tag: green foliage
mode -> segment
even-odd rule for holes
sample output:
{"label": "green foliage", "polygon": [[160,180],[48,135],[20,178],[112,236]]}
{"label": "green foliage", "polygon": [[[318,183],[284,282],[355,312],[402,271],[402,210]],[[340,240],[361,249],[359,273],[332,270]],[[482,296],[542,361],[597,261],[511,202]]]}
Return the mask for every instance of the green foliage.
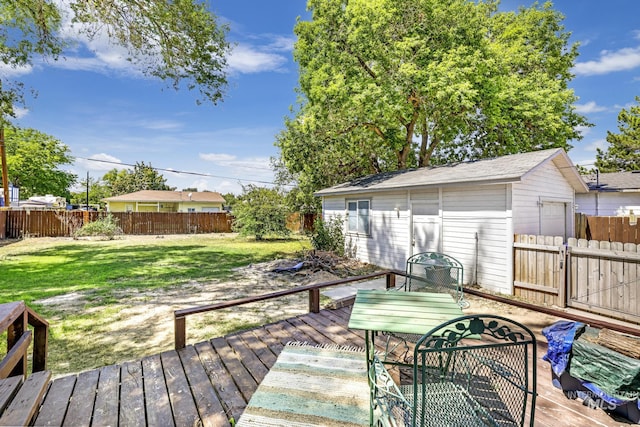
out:
{"label": "green foliage", "polygon": [[577,55],[577,45],[568,46],[569,35],[560,24],[563,17],[547,3],[520,9],[517,13],[498,11],[498,1],[475,2],[463,0],[309,0],[312,21],[299,21],[294,29],[298,38],[293,55],[300,67],[299,88],[301,101],[275,142],[280,149],[280,159],[274,161],[280,183],[296,182],[303,194],[298,197],[300,204],[306,204],[315,190],[368,174],[557,147],[569,149],[568,140],[582,138],[576,130],[578,125],[587,125],[585,118],[575,113],[573,104],[576,99],[573,90],[568,88],[571,68]]}
{"label": "green foliage", "polygon": [[341,257],[345,255],[345,247],[344,220],[340,217],[331,217],[327,222],[318,217],[314,223],[314,229],[311,238],[311,243],[314,249],[328,251],[332,252]]}
{"label": "green foliage", "polygon": [[[88,201],[89,205],[94,205],[104,206],[102,199],[112,196],[111,189],[100,180],[89,177],[88,181],[89,189]],[[87,205],[87,179],[81,179],[79,182],[79,187],[84,189],[80,191],[71,193],[70,200],[71,204],[78,205]]]}
{"label": "green foliage", "polygon": [[166,179],[157,170],[153,168],[151,164],[147,165],[143,162],[136,162],[133,170],[123,169],[121,170],[113,169],[106,173],[102,178],[106,185],[110,189],[111,197],[143,190],[175,190],[175,187],[166,186]]}
{"label": "green foliage", "polygon": [[233,208],[234,221],[233,228],[243,236],[255,236],[256,240],[261,240],[266,237],[270,236],[277,237],[287,237],[290,233],[286,226],[286,219],[289,212],[287,208],[285,198],[281,191],[277,189],[273,189],[249,185],[243,188],[243,193]]}
{"label": "green foliage", "polygon": [[[207,3],[197,0],[128,2],[105,0],[92,1],[72,0],[60,3],[42,0],[0,0],[0,62],[7,69],[17,69],[27,67],[42,56],[57,60],[67,46],[61,23],[61,11],[64,6],[70,6],[71,16],[76,28],[91,40],[108,36],[109,42],[124,47],[128,53],[127,59],[145,75],[163,80],[176,89],[183,87],[200,90],[200,99],[217,103],[222,97],[226,84],[226,56],[231,49],[226,39],[227,25],[219,23],[216,16],[207,9]],[[15,116],[14,106],[24,104],[23,83],[3,80],[0,89],[0,117]]]}
{"label": "green foliage", "polygon": [[607,139],[609,146],[605,152],[598,148],[595,165],[601,172],[635,171],[640,170],[640,97],[636,96],[635,99],[637,105],[631,106],[628,110],[623,108],[618,115],[618,127],[619,133],[615,134],[609,131],[607,133]]}
{"label": "green foliage", "polygon": [[225,202],[224,207],[233,210],[234,207],[239,201],[238,197],[234,194],[232,193],[226,193],[221,196],[224,198]]}
{"label": "green foliage", "polygon": [[26,198],[36,195],[42,195],[51,194],[56,196],[65,197],[69,196],[68,188],[75,183],[77,177],[73,174],[59,169],[62,165],[70,165],[73,161],[69,147],[53,137],[32,129],[26,129],[14,127],[5,128],[5,140],[8,175],[9,181],[15,186],[20,188],[21,197]]}
{"label": "green foliage", "polygon": [[88,223],[84,225],[74,233],[74,238],[89,236],[99,236],[111,240],[118,236],[123,234],[122,230],[118,225],[118,220],[109,213],[104,217]]}

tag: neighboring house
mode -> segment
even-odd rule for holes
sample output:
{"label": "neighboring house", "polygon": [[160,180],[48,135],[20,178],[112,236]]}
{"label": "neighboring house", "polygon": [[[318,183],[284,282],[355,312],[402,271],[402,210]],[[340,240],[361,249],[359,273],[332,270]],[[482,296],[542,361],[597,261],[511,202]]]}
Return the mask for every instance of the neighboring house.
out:
{"label": "neighboring house", "polygon": [[369,176],[318,191],[316,195],[322,198],[323,216],[325,220],[335,216],[345,218],[346,240],[353,248],[358,259],[387,268],[405,269],[406,260],[413,254],[425,251],[444,252],[459,260],[464,266],[464,284],[477,283],[490,290],[511,294],[513,285],[513,242],[515,233],[562,236],[566,238],[573,236],[575,194],[589,191],[563,149],[551,149],[447,166],[416,169]]}
{"label": "neighboring house", "polygon": [[107,211],[112,212],[221,212],[225,201],[221,194],[216,192],[167,191],[155,190],[145,190],[136,192],[102,199],[106,204]]}
{"label": "neighboring house", "polygon": [[597,173],[583,176],[583,180],[587,183],[589,190],[588,194],[576,194],[577,212],[595,216],[627,216],[632,209],[636,215],[640,213],[640,172],[616,172],[614,173]]}

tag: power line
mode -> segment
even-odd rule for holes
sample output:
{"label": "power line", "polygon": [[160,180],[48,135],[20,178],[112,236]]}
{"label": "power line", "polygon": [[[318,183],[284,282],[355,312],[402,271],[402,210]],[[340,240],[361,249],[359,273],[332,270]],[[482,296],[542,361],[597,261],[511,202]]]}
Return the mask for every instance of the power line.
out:
{"label": "power line", "polygon": [[[173,173],[191,175],[233,180],[251,182],[274,185],[281,185],[270,181],[266,181],[251,179],[247,179],[223,176],[206,173],[202,173],[196,172],[162,168],[155,167],[148,165],[151,169],[159,171],[164,171]],[[96,159],[80,157],[76,156],[75,158],[90,161],[112,164],[116,165],[123,166],[135,167],[135,164],[131,164],[100,159]],[[294,187],[294,185],[286,184],[283,186]]]}

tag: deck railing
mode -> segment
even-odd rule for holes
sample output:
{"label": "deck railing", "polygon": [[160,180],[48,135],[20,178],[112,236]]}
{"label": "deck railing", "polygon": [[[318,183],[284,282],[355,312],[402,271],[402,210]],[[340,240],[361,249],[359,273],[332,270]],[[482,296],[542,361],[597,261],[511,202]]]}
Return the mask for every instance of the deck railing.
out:
{"label": "deck railing", "polygon": [[[0,379],[18,375],[27,376],[28,364],[28,350],[33,339],[32,372],[46,371],[48,332],[49,324],[22,301],[3,304],[0,304],[0,334],[7,332],[7,352],[5,356],[0,362]],[[29,326],[33,327],[33,332],[29,330]]]}
{"label": "deck railing", "polygon": [[309,292],[309,312],[316,313],[320,312],[320,289],[337,286],[355,282],[365,281],[384,276],[386,277],[386,288],[390,288],[395,287],[395,276],[400,275],[404,276],[404,272],[393,270],[386,270],[366,275],[307,285],[285,290],[254,296],[202,306],[177,310],[174,313],[174,326],[175,348],[177,350],[186,347],[186,317],[191,315],[213,311],[237,306],[291,295],[303,292]]}

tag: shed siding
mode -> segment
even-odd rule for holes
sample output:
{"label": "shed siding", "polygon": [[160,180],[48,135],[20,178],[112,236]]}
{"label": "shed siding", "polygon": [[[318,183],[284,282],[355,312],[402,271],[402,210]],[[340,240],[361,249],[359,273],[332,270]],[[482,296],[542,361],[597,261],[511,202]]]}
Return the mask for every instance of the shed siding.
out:
{"label": "shed siding", "polygon": [[[577,211],[588,215],[597,216],[619,216],[628,215],[629,209],[633,209],[636,214],[640,213],[640,192],[603,192],[597,193],[593,191],[585,194],[576,194]],[[596,203],[596,196],[599,201]]]}
{"label": "shed siding", "polygon": [[508,259],[505,255],[505,240],[508,236],[507,215],[509,211],[509,198],[507,193],[510,187],[506,185],[493,185],[446,189],[443,192],[443,251],[459,260],[464,265],[464,284],[476,282],[487,289],[507,293],[512,291],[507,279],[507,267]]}
{"label": "shed siding", "polygon": [[352,197],[325,197],[324,202],[324,215],[325,219],[335,216],[345,217],[347,200],[370,200],[370,236],[354,233],[346,233],[346,239],[347,248],[353,250],[356,258],[362,261],[383,267],[403,269],[406,261],[409,244],[409,222],[407,200],[407,192],[398,192],[379,194],[362,194]]}
{"label": "shed siding", "polygon": [[[541,234],[541,213],[539,201],[544,200],[566,202],[570,204],[570,209],[573,210],[574,191],[553,162],[547,162],[523,178],[522,182],[513,184],[513,223],[514,233],[521,234]],[[567,228],[567,233],[572,236],[573,230],[573,217],[569,214]]]}

